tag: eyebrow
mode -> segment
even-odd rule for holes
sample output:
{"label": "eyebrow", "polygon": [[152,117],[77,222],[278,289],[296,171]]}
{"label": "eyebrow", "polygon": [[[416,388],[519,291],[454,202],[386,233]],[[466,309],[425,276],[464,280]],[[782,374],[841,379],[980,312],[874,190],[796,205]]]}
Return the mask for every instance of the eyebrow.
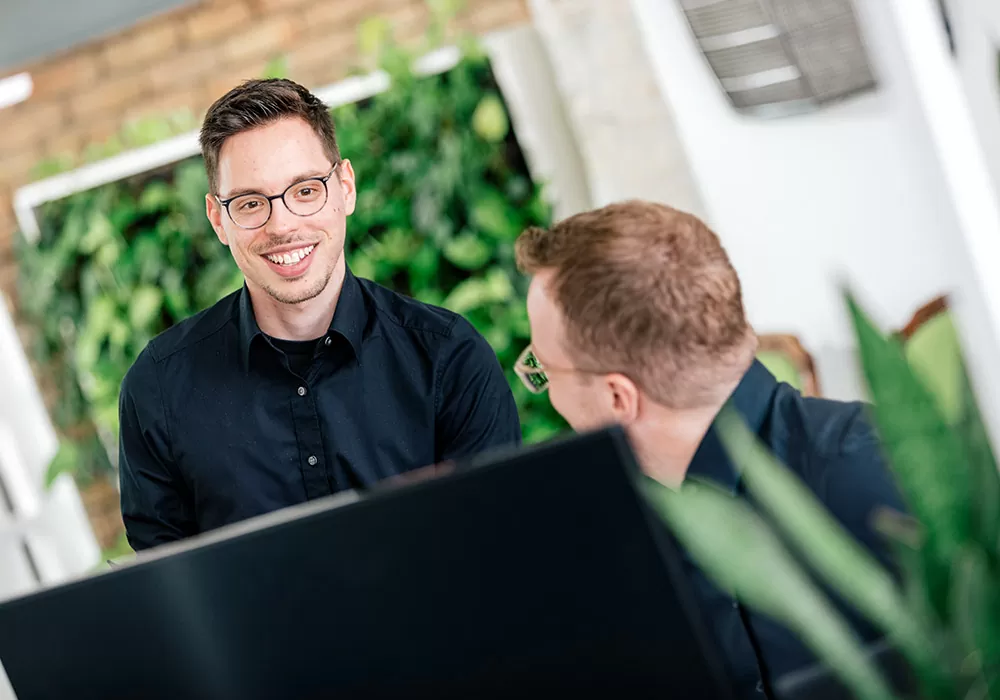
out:
{"label": "eyebrow", "polygon": [[[308,171],[293,178],[289,183],[282,191],[293,185],[305,180],[314,179],[319,179],[326,176],[332,169],[331,170],[322,172],[314,170]],[[249,188],[236,189],[225,196],[220,197],[221,200],[227,200],[246,195],[253,194],[264,195],[259,189]]]}

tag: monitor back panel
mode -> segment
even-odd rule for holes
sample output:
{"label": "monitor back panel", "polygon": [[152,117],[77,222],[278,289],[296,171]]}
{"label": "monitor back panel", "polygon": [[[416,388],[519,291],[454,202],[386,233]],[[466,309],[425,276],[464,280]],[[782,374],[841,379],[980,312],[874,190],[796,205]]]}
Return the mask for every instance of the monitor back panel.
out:
{"label": "monitor back panel", "polygon": [[380,492],[354,502],[216,540],[0,605],[0,657],[20,700],[77,698],[220,699],[429,696],[440,697],[505,697],[525,691],[611,693],[618,697],[724,697],[720,668],[710,645],[689,617],[693,601],[678,581],[633,487],[631,455],[621,434],[613,429],[531,449],[437,479]]}

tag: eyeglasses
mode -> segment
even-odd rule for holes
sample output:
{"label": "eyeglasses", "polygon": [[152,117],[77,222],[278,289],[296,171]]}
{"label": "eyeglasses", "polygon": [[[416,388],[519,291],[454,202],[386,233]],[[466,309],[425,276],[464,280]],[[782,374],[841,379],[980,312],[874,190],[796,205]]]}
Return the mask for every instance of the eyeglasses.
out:
{"label": "eyeglasses", "polygon": [[328,181],[335,172],[338,162],[325,177],[302,180],[291,185],[281,194],[270,196],[254,193],[240,195],[224,200],[217,198],[235,224],[244,229],[256,229],[266,225],[272,213],[272,200],[282,199],[286,207],[292,214],[302,217],[314,215],[324,207],[328,198]]}
{"label": "eyeglasses", "polygon": [[515,373],[531,393],[538,394],[543,393],[548,387],[549,379],[541,363],[535,355],[530,343],[521,353],[517,359],[514,368]]}
{"label": "eyeglasses", "polygon": [[530,343],[521,353],[517,359],[513,368],[515,373],[530,392],[534,394],[541,394],[548,389],[550,373],[575,373],[599,376],[606,374],[607,370],[584,369],[572,367],[558,368],[544,366],[534,353],[533,347]]}

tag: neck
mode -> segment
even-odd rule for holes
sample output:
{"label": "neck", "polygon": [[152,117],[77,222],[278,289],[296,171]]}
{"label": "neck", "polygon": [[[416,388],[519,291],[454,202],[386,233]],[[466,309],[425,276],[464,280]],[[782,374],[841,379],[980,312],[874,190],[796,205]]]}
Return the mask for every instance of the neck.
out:
{"label": "neck", "polygon": [[649,419],[642,427],[633,427],[633,441],[636,446],[636,455],[646,475],[667,486],[675,488],[680,486],[696,453],[717,415],[736,386],[736,383],[724,393],[725,398],[705,406],[689,409],[674,409],[658,405],[652,408]]}
{"label": "neck", "polygon": [[276,300],[264,290],[248,284],[248,289],[257,323],[262,332],[274,338],[290,340],[311,340],[321,337],[329,330],[343,286],[346,273],[346,264],[342,254],[329,281],[321,293],[315,297],[295,304],[282,303]]}

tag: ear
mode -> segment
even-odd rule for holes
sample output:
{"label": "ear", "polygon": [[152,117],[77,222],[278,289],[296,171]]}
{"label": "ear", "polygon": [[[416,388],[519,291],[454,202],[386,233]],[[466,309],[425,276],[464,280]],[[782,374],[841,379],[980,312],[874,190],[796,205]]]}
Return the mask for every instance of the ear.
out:
{"label": "ear", "polygon": [[350,215],[354,212],[356,203],[356,197],[357,193],[355,175],[352,164],[349,159],[343,159],[337,169],[339,180],[345,205],[345,214]]}
{"label": "ear", "polygon": [[638,417],[640,401],[639,389],[632,380],[622,374],[614,373],[606,376],[605,381],[608,388],[611,400],[611,410],[615,422],[622,425],[628,425],[635,422]]}
{"label": "ear", "polygon": [[206,194],[206,214],[218,238],[222,244],[228,246],[228,236],[222,224],[223,208],[213,194]]}

